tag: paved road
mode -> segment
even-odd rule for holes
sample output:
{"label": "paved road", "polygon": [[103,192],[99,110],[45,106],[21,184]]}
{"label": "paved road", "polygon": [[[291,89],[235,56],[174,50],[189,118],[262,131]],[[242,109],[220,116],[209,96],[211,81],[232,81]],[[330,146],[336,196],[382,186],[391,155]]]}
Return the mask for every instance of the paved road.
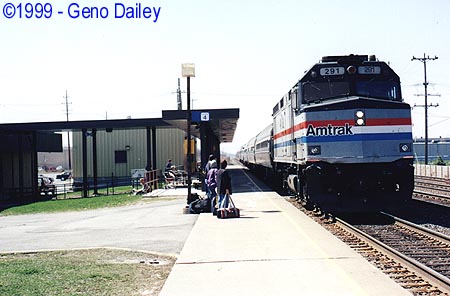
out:
{"label": "paved road", "polygon": [[[114,247],[174,254],[179,254],[199,215],[190,215],[182,214],[182,210],[185,205],[187,193],[187,188],[168,190],[160,195],[167,197],[174,197],[174,199],[123,207],[76,212],[24,215],[0,217],[0,252],[44,250],[101,247]],[[241,166],[229,166],[234,193],[255,191],[255,183],[248,182],[248,178],[243,178],[239,170]],[[260,181],[253,178],[260,188],[266,188]]]}
{"label": "paved road", "polygon": [[59,249],[102,247],[110,247],[127,248],[172,254],[179,254],[198,216],[181,214],[186,200],[184,195],[173,200],[165,200],[124,207],[76,212],[49,214],[40,214],[0,217],[0,252]]}

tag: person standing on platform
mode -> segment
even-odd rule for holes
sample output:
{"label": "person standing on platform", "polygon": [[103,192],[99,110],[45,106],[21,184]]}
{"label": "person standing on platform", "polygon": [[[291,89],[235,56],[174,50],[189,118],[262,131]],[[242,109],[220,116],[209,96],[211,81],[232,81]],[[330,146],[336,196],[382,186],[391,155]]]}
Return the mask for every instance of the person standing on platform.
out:
{"label": "person standing on platform", "polygon": [[218,201],[218,208],[227,208],[229,203],[228,196],[232,194],[231,178],[230,177],[229,173],[226,169],[227,165],[227,161],[223,160],[221,163],[220,168],[217,172],[216,181],[217,179],[217,193],[219,198]]}
{"label": "person standing on platform", "polygon": [[[212,154],[210,154],[208,158],[208,161],[204,168],[203,172],[204,174],[204,188],[208,197],[209,197],[210,193],[209,191],[207,182],[208,180],[207,178],[209,170],[210,170],[211,164],[213,160],[215,161],[214,155]],[[217,162],[216,163],[217,165]]]}
{"label": "person standing on platform", "polygon": [[207,176],[209,169],[210,171],[212,161],[215,161],[215,159],[212,153],[211,155],[210,153],[207,164],[205,165],[204,172],[205,176]]}
{"label": "person standing on platform", "polygon": [[216,189],[217,185],[216,176],[218,170],[217,167],[217,163],[214,159],[211,163],[210,168],[208,172],[206,177],[207,191],[208,198],[210,202],[211,208],[211,212],[214,213],[216,209],[217,200],[216,195],[217,197]]}

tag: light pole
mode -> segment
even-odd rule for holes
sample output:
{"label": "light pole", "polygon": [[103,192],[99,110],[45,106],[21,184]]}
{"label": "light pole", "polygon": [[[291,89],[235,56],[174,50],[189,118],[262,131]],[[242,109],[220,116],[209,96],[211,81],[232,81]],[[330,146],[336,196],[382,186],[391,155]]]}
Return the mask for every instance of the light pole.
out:
{"label": "light pole", "polygon": [[188,194],[187,199],[190,200],[191,194],[191,159],[192,155],[191,148],[191,119],[192,121],[190,102],[190,78],[195,76],[195,65],[192,63],[183,63],[182,66],[182,77],[187,77],[187,158],[186,156],[187,164],[187,173],[188,181],[187,179],[188,190]]}

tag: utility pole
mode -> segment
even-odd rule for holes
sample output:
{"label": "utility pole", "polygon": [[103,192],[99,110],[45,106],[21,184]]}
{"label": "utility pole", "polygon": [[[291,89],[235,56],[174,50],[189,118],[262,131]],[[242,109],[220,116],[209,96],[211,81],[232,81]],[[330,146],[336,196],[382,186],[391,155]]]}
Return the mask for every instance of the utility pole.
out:
{"label": "utility pole", "polygon": [[431,61],[439,59],[436,55],[434,58],[431,58],[424,53],[424,54],[423,58],[417,58],[413,56],[414,57],[410,60],[412,61],[417,60],[423,63],[424,67],[424,84],[423,82],[424,88],[425,93],[424,91],[425,102],[424,106],[425,110],[425,164],[428,164],[428,106],[429,108],[428,101],[428,96],[427,89],[428,85],[427,78],[426,65],[427,61]]}
{"label": "utility pole", "polygon": [[[67,131],[68,149],[68,158],[69,170],[73,169],[72,168],[71,161],[71,154],[70,137],[70,131]],[[69,110],[68,105],[72,103],[69,103],[68,100],[68,96],[67,91],[66,89],[66,94],[64,98],[65,98],[66,112],[66,121],[69,122]]]}
{"label": "utility pole", "polygon": [[180,78],[178,78],[178,82],[177,97],[177,104],[178,110],[182,110],[182,102],[181,93],[180,82]]}
{"label": "utility pole", "polygon": [[[185,93],[185,91],[181,91],[180,82],[180,78],[178,78],[178,88],[175,93],[177,93],[177,110],[182,110],[182,93]],[[174,93],[173,91],[172,93]]]}

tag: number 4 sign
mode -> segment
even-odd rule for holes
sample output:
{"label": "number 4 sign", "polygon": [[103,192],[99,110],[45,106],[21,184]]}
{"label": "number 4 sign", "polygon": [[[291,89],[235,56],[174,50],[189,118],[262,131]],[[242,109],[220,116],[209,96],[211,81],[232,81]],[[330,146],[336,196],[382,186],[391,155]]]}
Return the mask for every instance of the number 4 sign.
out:
{"label": "number 4 sign", "polygon": [[210,115],[209,112],[202,112],[200,115],[200,120],[203,121],[209,121],[210,116],[208,115]]}

